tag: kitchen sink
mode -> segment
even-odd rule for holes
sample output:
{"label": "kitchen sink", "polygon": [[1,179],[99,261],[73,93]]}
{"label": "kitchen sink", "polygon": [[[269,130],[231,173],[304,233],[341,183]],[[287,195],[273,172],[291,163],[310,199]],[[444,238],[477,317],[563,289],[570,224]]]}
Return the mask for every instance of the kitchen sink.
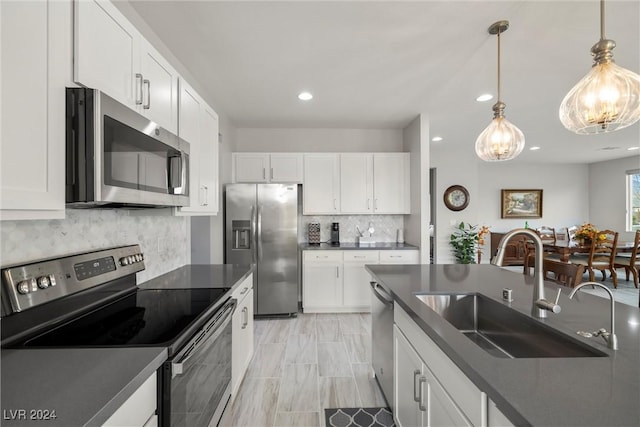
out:
{"label": "kitchen sink", "polygon": [[417,298],[484,350],[495,357],[506,358],[543,358],[604,357],[608,355],[583,343],[576,338],[558,331],[501,303],[477,293],[453,293],[449,294],[416,294]]}

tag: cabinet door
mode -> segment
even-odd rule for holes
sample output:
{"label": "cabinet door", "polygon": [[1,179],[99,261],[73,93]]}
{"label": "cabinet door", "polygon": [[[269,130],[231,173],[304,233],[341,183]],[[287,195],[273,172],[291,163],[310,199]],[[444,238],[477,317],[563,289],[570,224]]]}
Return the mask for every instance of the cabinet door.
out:
{"label": "cabinet door", "polygon": [[177,133],[178,109],[178,73],[148,42],[144,41],[143,46],[141,60],[141,71],[143,78],[143,94],[142,113],[147,117],[173,133]]}
{"label": "cabinet door", "polygon": [[373,154],[340,154],[340,207],[342,213],[350,213],[369,214],[373,212]]}
{"label": "cabinet door", "polygon": [[217,113],[204,103],[201,113],[202,118],[201,123],[201,156],[199,160],[200,184],[199,189],[202,193],[200,200],[204,197],[201,205],[203,214],[216,215],[219,209],[219,122]]}
{"label": "cabinet door", "polygon": [[374,207],[375,213],[382,214],[406,214],[410,213],[410,170],[409,153],[374,153]]}
{"label": "cabinet door", "polygon": [[[423,364],[421,359],[398,328],[394,325],[393,329],[394,349],[394,387],[395,409],[394,416],[395,422],[398,427],[408,427],[423,426],[423,415],[426,411],[426,403],[424,394],[421,396],[420,389],[426,392],[423,378]],[[421,397],[425,410],[420,410]]]}
{"label": "cabinet door", "polygon": [[240,385],[253,354],[253,292],[252,288],[253,276],[250,276],[238,289],[237,295],[233,295],[240,301],[233,315],[232,322],[232,393],[235,395]]}
{"label": "cabinet door", "polygon": [[342,290],[342,264],[338,262],[316,263],[305,262],[303,265],[303,307],[305,311],[317,309],[337,307],[342,305],[341,288]]}
{"label": "cabinet door", "polygon": [[111,2],[104,0],[83,0],[74,2],[74,81],[88,87],[99,89],[124,104],[133,108],[142,104],[142,92],[141,81],[135,77],[139,69],[139,43],[141,37],[135,28],[115,7]]}
{"label": "cabinet door", "polygon": [[0,140],[0,171],[2,219],[39,219],[64,218],[64,209],[65,97],[64,87],[67,83],[71,67],[69,27],[71,23],[67,3],[51,1],[25,2],[2,2],[0,4],[0,36],[2,56],[0,75],[1,123]]}
{"label": "cabinet door", "polygon": [[452,427],[463,426],[470,426],[472,425],[466,418],[441,385],[435,378],[431,372],[426,370],[427,383],[423,385],[428,393],[428,407],[427,416],[428,420],[425,424],[429,426],[448,426]]}
{"label": "cabinet door", "polygon": [[359,310],[371,311],[371,292],[370,288],[371,276],[366,270],[364,266],[367,264],[378,264],[378,251],[372,250],[366,251],[344,251],[343,298],[344,306]]}
{"label": "cabinet door", "polygon": [[269,173],[270,182],[275,183],[302,183],[303,179],[303,165],[302,154],[296,153],[271,153],[270,156],[270,175]]}
{"label": "cabinet door", "polygon": [[334,214],[340,212],[340,182],[339,159],[337,154],[314,154],[304,154],[303,208],[304,214]]}
{"label": "cabinet door", "polygon": [[203,102],[199,96],[183,79],[180,83],[179,110],[179,118],[178,135],[183,139],[189,143],[190,155],[189,167],[190,172],[189,177],[190,206],[180,208],[178,212],[196,212],[204,207],[204,196],[200,189],[200,162],[199,160],[202,156],[201,150],[202,120],[201,110]]}
{"label": "cabinet door", "polygon": [[234,153],[235,182],[240,183],[264,183],[268,182],[269,157],[269,153]]}

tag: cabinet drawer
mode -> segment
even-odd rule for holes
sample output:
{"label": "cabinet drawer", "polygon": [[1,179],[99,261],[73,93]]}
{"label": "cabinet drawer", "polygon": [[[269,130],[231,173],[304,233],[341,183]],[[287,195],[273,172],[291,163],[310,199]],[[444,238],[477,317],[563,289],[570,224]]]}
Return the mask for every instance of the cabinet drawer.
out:
{"label": "cabinet drawer", "polygon": [[388,250],[386,251],[380,251],[380,264],[416,264],[419,262],[418,251],[412,250]]}
{"label": "cabinet drawer", "polygon": [[314,250],[312,251],[304,251],[303,258],[305,262],[342,262],[342,251],[336,250]]}
{"label": "cabinet drawer", "polygon": [[374,263],[378,264],[379,256],[379,251],[375,250],[352,251],[343,251],[343,256],[344,262],[353,262]]}
{"label": "cabinet drawer", "polygon": [[253,287],[253,274],[251,274],[235,289],[231,297],[237,299],[239,306],[244,299],[248,294]]}

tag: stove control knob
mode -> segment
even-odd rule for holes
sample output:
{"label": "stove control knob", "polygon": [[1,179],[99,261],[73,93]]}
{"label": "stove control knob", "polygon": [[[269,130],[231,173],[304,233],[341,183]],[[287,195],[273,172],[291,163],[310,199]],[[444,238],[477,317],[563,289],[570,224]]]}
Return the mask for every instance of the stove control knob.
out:
{"label": "stove control knob", "polygon": [[120,260],[120,264],[123,266],[125,266],[129,264],[129,262],[128,257],[122,257]]}
{"label": "stove control knob", "polygon": [[24,295],[29,293],[31,288],[29,279],[28,279],[18,283],[17,288],[17,289],[19,293]]}
{"label": "stove control knob", "polygon": [[129,263],[131,264],[135,263],[135,257],[133,255],[129,255],[131,256],[128,256]]}
{"label": "stove control knob", "polygon": [[37,284],[38,288],[43,289],[45,289],[49,287],[51,283],[49,277],[47,276],[42,276],[37,279]]}

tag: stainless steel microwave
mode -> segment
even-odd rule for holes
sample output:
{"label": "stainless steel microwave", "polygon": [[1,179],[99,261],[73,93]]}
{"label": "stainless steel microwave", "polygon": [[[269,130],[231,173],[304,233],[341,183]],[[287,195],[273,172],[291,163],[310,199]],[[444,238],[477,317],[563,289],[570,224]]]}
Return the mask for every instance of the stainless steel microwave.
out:
{"label": "stainless steel microwave", "polygon": [[106,207],[121,207],[136,208],[178,206],[189,205],[189,144],[145,117],[97,90],[84,88],[66,88],[66,202],[68,207],[77,208]]}

